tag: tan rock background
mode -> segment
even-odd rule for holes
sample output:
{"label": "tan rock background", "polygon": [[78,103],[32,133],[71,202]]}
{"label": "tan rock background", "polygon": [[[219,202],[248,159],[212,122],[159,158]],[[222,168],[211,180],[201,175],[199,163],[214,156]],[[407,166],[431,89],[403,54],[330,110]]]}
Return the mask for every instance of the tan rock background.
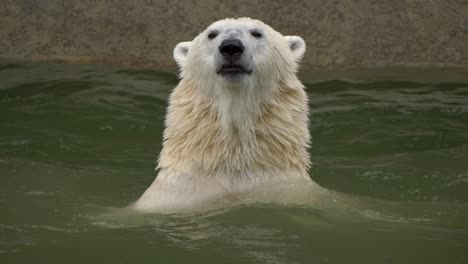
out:
{"label": "tan rock background", "polygon": [[161,0],[2,0],[0,8],[0,56],[31,60],[55,60],[79,63],[99,62],[132,65],[164,67],[173,67],[172,50],[176,43],[191,39],[213,21],[227,17],[248,16],[262,20],[284,34],[302,36],[309,45],[303,64],[307,69],[345,69],[361,67],[392,66],[425,66],[430,67],[449,66],[468,67],[468,0],[312,0],[308,1],[282,0],[275,1],[259,0],[222,1],[208,0],[197,1]]}

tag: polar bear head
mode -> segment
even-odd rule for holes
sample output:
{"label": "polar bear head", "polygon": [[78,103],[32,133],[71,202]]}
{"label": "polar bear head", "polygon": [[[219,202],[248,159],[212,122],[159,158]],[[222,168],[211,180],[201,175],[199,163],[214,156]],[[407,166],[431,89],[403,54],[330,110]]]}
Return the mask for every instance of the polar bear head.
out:
{"label": "polar bear head", "polygon": [[279,82],[291,77],[295,78],[298,65],[304,54],[306,47],[304,40],[297,36],[284,36],[261,21],[248,18],[241,18],[237,19],[224,19],[213,23],[192,41],[178,43],[173,52],[175,60],[180,67],[181,79],[189,79],[200,82],[205,86],[222,83],[229,84],[255,84],[262,83],[268,86],[270,82]]}

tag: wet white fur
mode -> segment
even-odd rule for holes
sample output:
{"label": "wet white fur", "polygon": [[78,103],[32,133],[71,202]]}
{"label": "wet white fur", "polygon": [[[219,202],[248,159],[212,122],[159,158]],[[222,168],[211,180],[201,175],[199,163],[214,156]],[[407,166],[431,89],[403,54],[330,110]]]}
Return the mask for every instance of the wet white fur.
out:
{"label": "wet white fur", "polygon": [[[140,210],[175,210],[199,206],[232,195],[278,188],[283,189],[295,184],[307,184],[312,183],[306,171],[310,163],[307,149],[309,142],[307,97],[302,85],[295,75],[306,48],[305,43],[299,36],[283,36],[261,21],[245,18],[220,20],[214,23],[190,42],[181,42],[174,48],[174,57],[180,68],[181,81],[171,94],[166,122],[163,149],[160,154],[158,167],[160,171],[155,180],[133,207]],[[229,80],[215,72],[220,59],[218,48],[223,39],[234,37],[240,39],[245,46],[244,63],[253,69],[252,74],[235,80]],[[206,36],[213,30],[220,32],[218,36],[211,40]],[[250,34],[251,30],[258,30],[263,36],[257,39]]]}

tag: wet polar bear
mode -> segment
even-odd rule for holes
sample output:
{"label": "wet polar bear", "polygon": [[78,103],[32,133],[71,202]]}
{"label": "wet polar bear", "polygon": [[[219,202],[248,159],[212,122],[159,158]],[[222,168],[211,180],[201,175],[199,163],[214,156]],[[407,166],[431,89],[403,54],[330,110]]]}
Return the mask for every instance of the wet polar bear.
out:
{"label": "wet polar bear", "polygon": [[174,50],[174,59],[180,67],[181,80],[170,96],[163,147],[159,159],[159,174],[153,183],[133,206],[136,210],[181,210],[200,207],[231,197],[241,200],[245,197],[259,196],[253,200],[260,202],[280,201],[284,192],[292,192],[295,186],[314,185],[307,173],[310,162],[307,149],[310,139],[308,128],[308,100],[302,84],[295,75],[306,48],[304,40],[297,36],[284,36],[259,20],[241,18],[220,20],[212,24],[192,41],[179,43]]}

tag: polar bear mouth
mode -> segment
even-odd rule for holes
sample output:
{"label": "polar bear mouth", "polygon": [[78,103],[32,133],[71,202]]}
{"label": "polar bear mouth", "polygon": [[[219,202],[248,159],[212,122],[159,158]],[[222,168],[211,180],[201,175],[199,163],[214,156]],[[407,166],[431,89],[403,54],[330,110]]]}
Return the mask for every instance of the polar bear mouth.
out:
{"label": "polar bear mouth", "polygon": [[217,72],[218,74],[225,75],[234,75],[245,74],[249,74],[252,72],[248,70],[242,65],[240,64],[223,64]]}

